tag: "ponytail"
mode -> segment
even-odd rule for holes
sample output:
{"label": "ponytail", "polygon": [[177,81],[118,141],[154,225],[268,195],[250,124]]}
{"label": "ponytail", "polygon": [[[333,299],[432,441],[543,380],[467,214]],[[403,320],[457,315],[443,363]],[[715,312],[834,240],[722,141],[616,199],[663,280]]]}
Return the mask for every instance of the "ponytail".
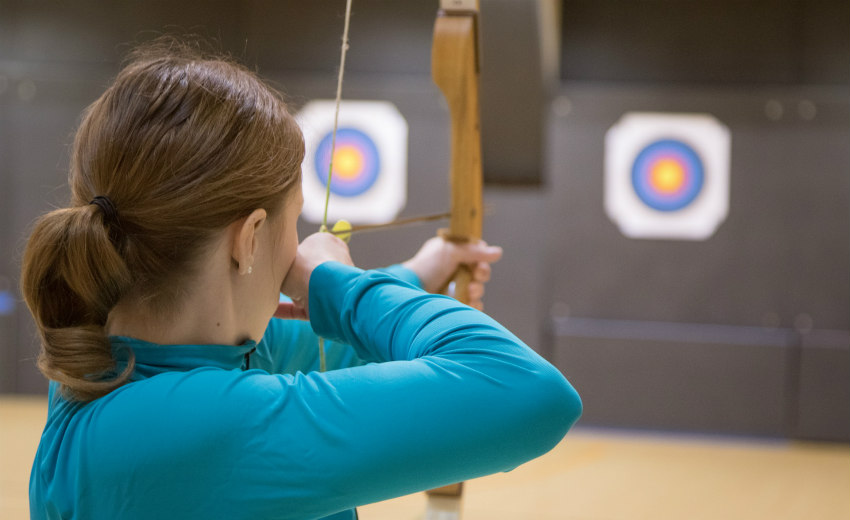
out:
{"label": "ponytail", "polygon": [[36,323],[43,344],[37,365],[47,377],[58,382],[63,394],[71,399],[89,402],[126,383],[133,370],[132,353],[128,365],[120,374],[116,374],[116,364],[105,328],[109,313],[132,283],[132,276],[110,236],[110,225],[104,222],[104,213],[97,205],[92,204],[51,211],[37,221],[24,252],[21,283],[23,295]]}
{"label": "ponytail", "polygon": [[137,49],[111,86],[84,113],[72,147],[69,176],[72,207],[51,212],[37,221],[23,259],[22,292],[37,324],[43,348],[38,363],[45,376],[60,383],[65,396],[85,402],[104,395],[128,381],[133,371],[132,353],[126,369],[116,363],[107,335],[107,320],[119,301],[137,305],[154,316],[168,316],[178,307],[214,236],[260,207],[272,216],[285,205],[286,195],[300,186],[300,169],[304,156],[304,142],[299,128],[280,95],[244,67],[168,37]]}

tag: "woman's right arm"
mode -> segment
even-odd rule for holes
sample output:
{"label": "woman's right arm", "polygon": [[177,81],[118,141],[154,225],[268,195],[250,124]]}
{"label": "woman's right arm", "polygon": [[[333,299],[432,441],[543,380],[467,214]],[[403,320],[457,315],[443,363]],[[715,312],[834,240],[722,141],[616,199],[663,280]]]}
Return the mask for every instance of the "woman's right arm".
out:
{"label": "woman's right arm", "polygon": [[388,275],[328,262],[313,270],[309,291],[310,322],[318,334],[352,345],[359,357],[383,362],[349,369],[279,378],[270,386],[269,401],[256,410],[269,425],[267,446],[252,453],[283,472],[278,476],[288,482],[298,480],[309,488],[302,506],[329,508],[309,511],[318,515],[513,468],[548,451],[558,443],[582,412],[579,397],[560,372],[491,318],[452,299],[423,292]]}

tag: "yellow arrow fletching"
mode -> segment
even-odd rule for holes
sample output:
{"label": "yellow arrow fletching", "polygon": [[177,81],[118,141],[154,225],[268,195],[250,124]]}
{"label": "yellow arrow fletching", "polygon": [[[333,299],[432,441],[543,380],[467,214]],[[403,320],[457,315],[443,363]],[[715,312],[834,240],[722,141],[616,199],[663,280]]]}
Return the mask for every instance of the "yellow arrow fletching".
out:
{"label": "yellow arrow fletching", "polygon": [[338,220],[334,225],[331,230],[333,234],[337,236],[342,240],[347,243],[350,241],[351,235],[352,225],[348,221],[344,220]]}

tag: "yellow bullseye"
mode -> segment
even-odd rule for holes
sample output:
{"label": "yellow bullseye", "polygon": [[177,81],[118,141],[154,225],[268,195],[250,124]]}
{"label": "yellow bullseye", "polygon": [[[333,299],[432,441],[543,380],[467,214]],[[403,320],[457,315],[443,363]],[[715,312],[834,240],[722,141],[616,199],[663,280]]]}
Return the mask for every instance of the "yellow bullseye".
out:
{"label": "yellow bullseye", "polygon": [[662,159],[653,165],[650,171],[650,183],[653,188],[662,193],[667,194],[671,194],[676,192],[681,189],[685,181],[685,172],[682,166],[679,162],[672,159]]}
{"label": "yellow bullseye", "polygon": [[334,152],[333,161],[333,173],[340,178],[345,179],[353,179],[360,175],[364,166],[363,154],[354,146],[346,145],[348,146],[341,146]]}

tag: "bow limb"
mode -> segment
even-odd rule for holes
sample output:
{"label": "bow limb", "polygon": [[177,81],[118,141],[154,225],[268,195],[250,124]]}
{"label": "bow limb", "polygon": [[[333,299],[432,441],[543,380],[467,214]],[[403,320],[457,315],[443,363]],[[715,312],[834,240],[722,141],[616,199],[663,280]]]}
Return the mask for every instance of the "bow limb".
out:
{"label": "bow limb", "polygon": [[[447,240],[464,243],[481,239],[483,218],[479,94],[478,6],[478,0],[442,0],[435,24],[432,53],[432,77],[447,101],[451,118],[451,218],[449,228],[441,233]],[[463,483],[459,483],[428,491],[429,500],[425,518],[459,518]],[[472,268],[462,265],[452,277],[455,286],[454,297],[463,303],[469,303],[468,287],[472,277]]]}

